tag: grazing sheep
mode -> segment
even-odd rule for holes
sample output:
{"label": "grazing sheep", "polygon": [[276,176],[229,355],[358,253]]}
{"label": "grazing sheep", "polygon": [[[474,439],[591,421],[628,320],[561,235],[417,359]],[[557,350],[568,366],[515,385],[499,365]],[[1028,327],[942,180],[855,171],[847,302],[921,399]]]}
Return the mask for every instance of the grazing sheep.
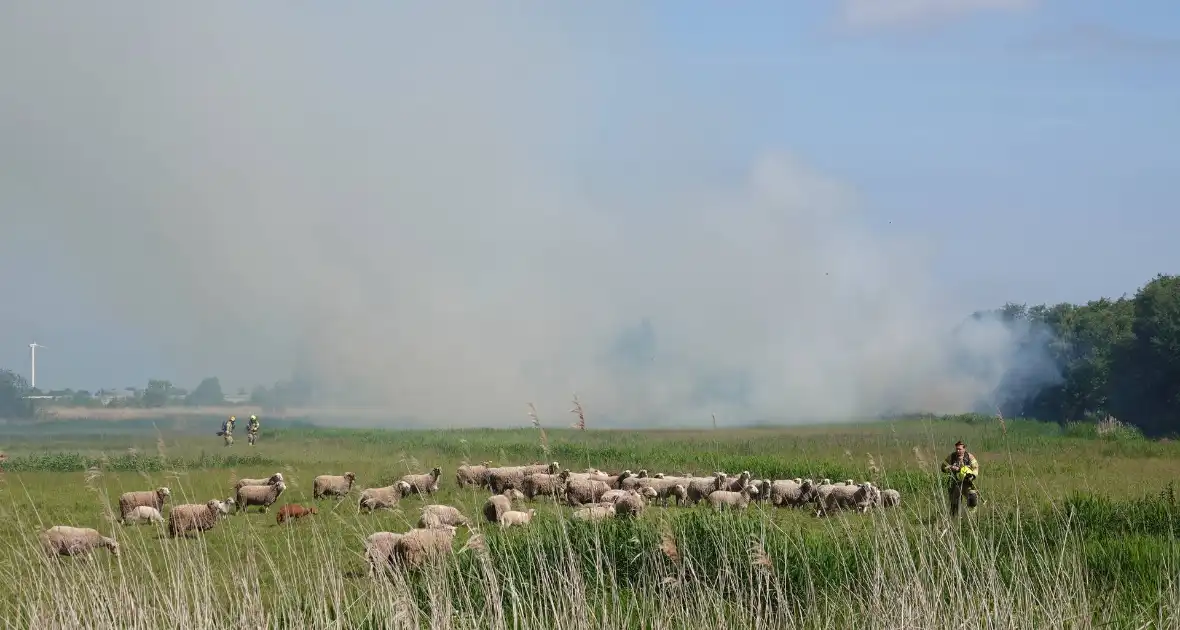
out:
{"label": "grazing sheep", "polygon": [[405,482],[410,486],[412,494],[427,494],[432,495],[439,490],[438,482],[441,475],[441,468],[436,466],[428,474],[408,474],[403,476],[400,480]]}
{"label": "grazing sheep", "polygon": [[420,518],[417,523],[417,528],[438,528],[446,526],[457,526],[461,525],[470,527],[470,521],[456,508],[448,505],[432,504],[423,507]]}
{"label": "grazing sheep", "polygon": [[757,495],[758,489],[752,485],[748,485],[740,491],[718,490],[711,492],[708,496],[708,501],[716,511],[720,511],[724,508],[745,510],[747,508],[751,498]]}
{"label": "grazing sheep", "polygon": [[901,497],[900,492],[895,489],[885,489],[880,491],[877,505],[881,507],[896,507],[900,505]]}
{"label": "grazing sheep", "polygon": [[39,541],[46,554],[51,556],[66,555],[72,556],[88,554],[93,550],[99,547],[106,547],[113,555],[118,556],[120,552],[118,543],[115,539],[101,535],[96,529],[89,528],[58,525],[49,528],[39,534]]}
{"label": "grazing sheep", "polygon": [[276,483],[285,481],[285,480],[281,472],[277,472],[268,478],[259,479],[245,478],[240,479],[235,483],[234,488],[235,492],[240,488],[246,486],[251,486],[272,485]]}
{"label": "grazing sheep", "polygon": [[815,488],[811,498],[812,502],[817,505],[821,505],[825,502],[828,495],[836,486],[829,478],[824,478]]}
{"label": "grazing sheep", "polygon": [[266,513],[271,505],[276,502],[285,489],[285,483],[281,481],[273,485],[255,486],[244,486],[238,489],[236,498],[237,514],[243,514],[250,505],[258,505],[262,507],[262,512]]}
{"label": "grazing sheep", "polygon": [[207,531],[213,527],[222,513],[218,506],[218,500],[211,500],[204,504],[183,504],[175,506],[170,510],[168,523],[170,536],[175,537],[193,530],[200,532]]}
{"label": "grazing sheep", "polygon": [[742,471],[737,477],[726,475],[719,489],[736,492],[740,492],[751,483],[752,474],[748,471]]}
{"label": "grazing sheep", "polygon": [[346,496],[351,490],[354,484],[356,476],[351,472],[347,472],[343,475],[320,475],[316,477],[313,482],[313,498],[318,499],[329,496]]}
{"label": "grazing sheep", "polygon": [[566,476],[566,501],[573,506],[579,506],[584,504],[600,502],[601,496],[612,488],[605,482],[591,479],[569,479],[564,470],[562,475]]}
{"label": "grazing sheep", "polygon": [[709,496],[710,493],[722,489],[726,479],[724,472],[715,472],[713,476],[709,477],[690,477],[686,486],[687,492],[687,498],[690,503],[694,505]]}
{"label": "grazing sheep", "polygon": [[[644,495],[636,491],[618,491],[624,493],[620,496],[617,496],[611,501],[615,509],[617,517],[639,517],[645,507]],[[650,488],[645,488],[646,491],[655,494],[654,490]]]}
{"label": "grazing sheep", "polygon": [[532,465],[490,468],[487,470],[488,486],[493,492],[498,494],[510,489],[522,489],[524,478],[530,474],[539,473],[556,474],[559,469],[559,462],[554,462],[544,465],[536,464]]}
{"label": "grazing sheep", "polygon": [[599,521],[612,518],[616,515],[616,509],[614,503],[606,506],[596,504],[590,506],[579,508],[572,515],[573,519],[591,521]]}
{"label": "grazing sheep", "polygon": [[793,479],[789,480],[777,480],[771,483],[769,489],[769,499],[772,505],[780,507],[796,507],[804,504],[811,500],[815,490],[814,482],[810,479],[802,480]]}
{"label": "grazing sheep", "polygon": [[548,496],[557,497],[564,493],[564,482],[560,475],[547,473],[534,473],[526,475],[523,479],[521,490],[526,498],[531,500],[538,496]]}
{"label": "grazing sheep", "polygon": [[490,460],[478,465],[461,464],[456,470],[456,482],[460,487],[464,486],[487,487],[488,483],[487,472],[491,464]]}
{"label": "grazing sheep", "polygon": [[501,515],[499,521],[501,528],[505,528],[513,526],[526,526],[530,524],[537,510],[530,509],[526,512],[509,510]]}
{"label": "grazing sheep", "polygon": [[817,510],[817,516],[825,515],[830,512],[846,509],[854,509],[861,512],[865,512],[877,503],[879,491],[871,482],[866,482],[856,485],[838,485],[834,487]]}
{"label": "grazing sheep", "polygon": [[289,520],[293,520],[318,513],[317,508],[313,506],[309,507],[305,507],[297,504],[286,504],[279,509],[276,518],[276,524],[281,524]]}
{"label": "grazing sheep", "polygon": [[120,515],[120,519],[125,519],[128,513],[137,506],[149,506],[161,511],[164,504],[170,496],[170,490],[166,487],[160,487],[150,491],[132,491],[123,493],[119,499]]}
{"label": "grazing sheep", "polygon": [[417,568],[448,553],[453,551],[453,543],[455,536],[456,526],[445,525],[438,528],[413,529],[398,538],[394,546],[394,558],[402,566],[406,568]]}
{"label": "grazing sheep", "polygon": [[154,523],[163,523],[164,519],[159,510],[150,506],[135,506],[122,520],[123,524]]}
{"label": "grazing sheep", "polygon": [[483,507],[483,513],[487,521],[493,523],[498,522],[503,513],[511,510],[511,502],[515,500],[518,501],[525,499],[523,493],[518,490],[512,489],[508,489],[501,493],[492,496],[487,499]]}
{"label": "grazing sheep", "polygon": [[394,551],[397,542],[403,534],[383,531],[374,533],[368,536],[365,541],[365,558],[370,567],[370,575],[375,575],[378,570],[385,570],[391,568],[395,562]]}
{"label": "grazing sheep", "polygon": [[371,512],[376,509],[391,509],[397,506],[401,498],[408,495],[411,491],[411,487],[406,481],[399,481],[389,486],[372,488],[368,488],[362,491],[358,503],[358,511],[364,511]]}

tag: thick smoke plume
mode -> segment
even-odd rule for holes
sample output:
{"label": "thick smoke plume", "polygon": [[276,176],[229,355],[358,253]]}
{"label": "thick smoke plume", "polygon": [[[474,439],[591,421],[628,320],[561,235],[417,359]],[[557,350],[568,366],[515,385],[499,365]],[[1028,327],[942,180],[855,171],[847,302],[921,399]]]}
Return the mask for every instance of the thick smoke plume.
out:
{"label": "thick smoke plume", "polygon": [[0,9],[0,202],[6,243],[31,229],[53,236],[62,278],[119,278],[100,303],[141,327],[144,342],[167,349],[180,383],[217,373],[229,386],[273,382],[301,361],[312,371],[323,395],[381,404],[394,416],[442,422],[524,424],[527,401],[564,425],[573,392],[585,403],[588,424],[708,423],[711,412],[726,420],[838,418],[895,410],[963,411],[988,398],[1013,362],[1024,361],[1011,328],[981,319],[951,334],[970,309],[938,300],[920,244],[885,238],[867,228],[854,193],[785,150],[750,157],[747,176],[735,182],[718,176],[707,161],[682,160],[685,134],[703,138],[689,144],[707,154],[709,132],[723,123],[689,107],[660,117],[642,146],[596,144],[599,160],[626,162],[633,151],[648,156],[633,168],[594,170],[592,160],[578,158],[607,111],[657,97],[659,83],[619,99],[617,82],[590,51],[622,46],[641,64],[645,50],[634,32],[611,31],[613,21],[580,22],[552,7],[531,15],[469,3],[374,9],[199,3],[182,10],[171,5],[23,2]]}

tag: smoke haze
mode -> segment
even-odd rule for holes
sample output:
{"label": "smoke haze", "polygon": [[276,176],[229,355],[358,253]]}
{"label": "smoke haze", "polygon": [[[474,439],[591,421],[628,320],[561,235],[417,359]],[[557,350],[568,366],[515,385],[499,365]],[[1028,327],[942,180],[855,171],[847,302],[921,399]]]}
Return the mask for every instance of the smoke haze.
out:
{"label": "smoke haze", "polygon": [[[589,50],[606,40],[585,34],[612,23],[553,6],[526,13],[470,3],[385,6],[367,15],[348,7],[200,3],[200,11],[156,5],[27,2],[0,8],[0,207],[7,246],[25,229],[51,234],[58,272],[84,282],[120,277],[96,302],[134,326],[174,363],[178,384],[216,373],[224,383],[270,383],[304,364],[324,392],[385,405],[398,417],[497,424],[526,422],[525,403],[535,401],[543,421],[567,425],[570,396],[577,391],[592,427],[599,418],[618,424],[707,423],[711,412],[723,418],[849,417],[895,410],[964,411],[987,399],[1020,354],[1013,329],[991,319],[961,322],[971,309],[943,302],[931,285],[929,244],[876,234],[860,213],[870,203],[785,148],[751,156],[741,178],[722,173],[706,157],[732,120],[713,119],[707,107],[663,101],[635,146],[616,148],[596,176],[581,157],[620,89]],[[614,30],[611,41],[640,63],[644,51],[633,31]]]}

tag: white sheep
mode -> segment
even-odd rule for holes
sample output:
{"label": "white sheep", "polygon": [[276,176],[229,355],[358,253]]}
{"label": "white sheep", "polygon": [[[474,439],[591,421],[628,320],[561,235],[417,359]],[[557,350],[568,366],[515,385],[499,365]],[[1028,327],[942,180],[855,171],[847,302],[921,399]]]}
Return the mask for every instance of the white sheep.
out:
{"label": "white sheep", "polygon": [[864,512],[875,506],[878,500],[879,490],[869,481],[856,485],[837,485],[825,497],[824,502],[817,508],[817,516],[825,515],[831,512],[843,509],[853,509]]}
{"label": "white sheep", "polygon": [[741,491],[719,490],[715,490],[708,495],[708,501],[716,511],[720,511],[724,508],[735,509],[746,509],[752,497],[758,495],[758,489],[753,485],[747,485]]}
{"label": "white sheep", "polygon": [[485,487],[488,485],[487,472],[491,464],[491,461],[486,461],[478,465],[461,464],[456,470],[456,483],[460,486],[466,486]]}
{"label": "white sheep", "polygon": [[365,541],[365,558],[370,568],[370,575],[375,575],[380,571],[391,568],[395,562],[394,551],[397,541],[402,537],[401,533],[383,531],[370,534]]}
{"label": "white sheep", "polygon": [[428,474],[408,474],[401,477],[400,481],[407,483],[410,487],[413,494],[425,494],[432,495],[440,489],[438,484],[441,474],[441,468],[436,466]]}
{"label": "white sheep", "polygon": [[796,507],[804,504],[811,500],[815,491],[815,483],[810,479],[800,480],[795,478],[788,480],[777,480],[771,483],[769,489],[769,499],[772,505],[780,507]]}
{"label": "white sheep", "polygon": [[136,506],[121,520],[125,524],[154,523],[162,524],[164,519],[159,510],[151,506]]}
{"label": "white sheep", "polygon": [[277,472],[267,478],[244,478],[240,479],[235,483],[234,488],[235,492],[240,488],[245,486],[268,485],[274,484],[285,480],[281,472]]}
{"label": "white sheep", "polygon": [[424,506],[417,524],[417,528],[438,528],[446,526],[470,526],[470,522],[457,508],[447,505],[433,504]]}
{"label": "white sheep", "polygon": [[901,497],[900,492],[895,489],[883,489],[879,494],[878,506],[883,507],[896,507],[900,505]]}
{"label": "white sheep", "polygon": [[399,481],[389,486],[372,488],[368,488],[362,491],[358,503],[358,511],[365,511],[370,512],[377,509],[392,509],[397,506],[401,499],[411,493],[411,486],[406,481]]}
{"label": "white sheep", "polygon": [[346,496],[351,490],[355,482],[356,476],[354,472],[347,472],[342,475],[320,475],[314,478],[313,483],[313,498],[318,499],[329,496]]}
{"label": "white sheep", "polygon": [[118,542],[113,538],[104,536],[93,528],[78,527],[63,525],[58,525],[49,528],[39,534],[39,541],[44,552],[49,556],[67,555],[71,556],[88,554],[93,550],[99,547],[106,547],[113,555],[118,556],[120,552]]}
{"label": "white sheep", "polygon": [[[211,500],[204,504],[183,504],[175,506],[170,510],[168,520],[169,534],[172,538],[181,535],[186,535],[190,531],[204,532],[213,528],[222,512],[219,508],[217,500]],[[255,486],[247,486],[244,488],[251,488]]]}
{"label": "white sheep", "polygon": [[238,489],[236,498],[237,514],[245,513],[249,506],[256,505],[261,506],[263,514],[268,512],[270,506],[275,503],[286,487],[284,482],[280,481],[272,485],[250,486],[244,486]]}
{"label": "white sheep", "polygon": [[599,521],[615,517],[616,511],[614,504],[604,505],[595,504],[577,509],[572,515],[573,519],[591,521]]}
{"label": "white sheep", "polygon": [[394,546],[394,556],[396,561],[405,568],[417,568],[448,553],[453,551],[453,543],[455,536],[456,526],[445,525],[439,528],[413,529],[398,538]]}
{"label": "white sheep", "polygon": [[536,513],[536,509],[529,509],[527,512],[511,510],[503,513],[500,517],[499,522],[501,528],[505,528],[513,526],[526,526],[530,524]]}

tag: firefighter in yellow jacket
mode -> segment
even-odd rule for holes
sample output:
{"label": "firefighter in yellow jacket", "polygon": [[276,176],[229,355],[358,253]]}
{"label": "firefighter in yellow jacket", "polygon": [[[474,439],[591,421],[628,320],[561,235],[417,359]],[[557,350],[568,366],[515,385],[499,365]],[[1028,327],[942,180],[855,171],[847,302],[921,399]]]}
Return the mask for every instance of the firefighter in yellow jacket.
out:
{"label": "firefighter in yellow jacket", "polygon": [[973,510],[978,504],[978,493],[974,483],[979,471],[978,459],[966,449],[965,444],[961,441],[957,441],[955,445],[955,451],[947,456],[941,467],[942,471],[950,475],[949,487],[950,509],[952,516],[958,516],[962,497],[966,494],[968,511]]}
{"label": "firefighter in yellow jacket", "polygon": [[223,422],[222,429],[218,434],[223,436],[225,446],[232,446],[233,442],[233,438],[232,434],[236,420],[236,416],[231,415]]}
{"label": "firefighter in yellow jacket", "polygon": [[257,416],[252,414],[249,419],[247,427],[248,435],[248,442],[251,446],[255,445],[259,430],[259,421]]}

